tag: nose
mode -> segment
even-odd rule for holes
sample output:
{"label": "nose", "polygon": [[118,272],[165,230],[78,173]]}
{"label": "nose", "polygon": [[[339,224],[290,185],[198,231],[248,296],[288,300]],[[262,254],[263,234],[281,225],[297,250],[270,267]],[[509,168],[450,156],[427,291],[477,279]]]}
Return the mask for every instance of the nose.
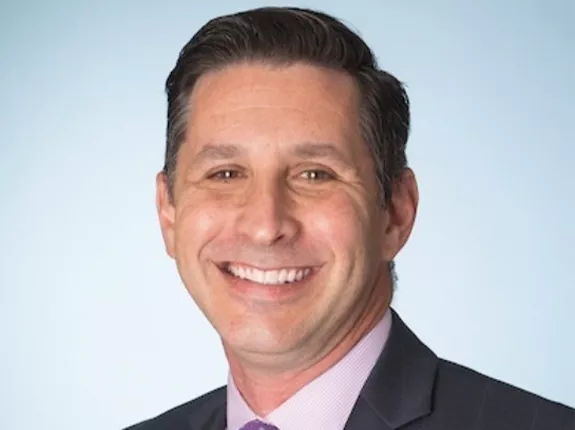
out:
{"label": "nose", "polygon": [[279,243],[289,243],[296,237],[299,231],[299,224],[293,213],[294,204],[290,199],[288,193],[280,183],[268,183],[251,189],[240,210],[237,227],[238,232],[252,243],[263,246],[270,246]]}

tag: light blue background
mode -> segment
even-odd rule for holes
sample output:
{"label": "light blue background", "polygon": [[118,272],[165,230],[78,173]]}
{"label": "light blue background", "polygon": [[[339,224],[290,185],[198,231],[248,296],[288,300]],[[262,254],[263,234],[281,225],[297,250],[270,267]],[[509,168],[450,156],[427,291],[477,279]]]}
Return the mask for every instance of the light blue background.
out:
{"label": "light blue background", "polygon": [[[117,429],[161,412],[225,382],[226,364],[217,338],[182,287],[173,264],[164,253],[154,207],[154,175],[163,163],[165,103],[163,83],[181,47],[206,20],[220,14],[266,4],[260,1],[2,1],[0,8],[0,197],[0,429]],[[405,81],[413,104],[413,132],[407,153],[420,181],[421,207],[411,241],[398,259],[400,281],[395,305],[409,325],[439,354],[552,399],[575,406],[575,314],[573,167],[575,163],[575,3],[571,0],[509,1],[364,1],[342,2],[314,0],[297,4],[321,9],[340,17],[360,31],[379,56],[381,65]]]}

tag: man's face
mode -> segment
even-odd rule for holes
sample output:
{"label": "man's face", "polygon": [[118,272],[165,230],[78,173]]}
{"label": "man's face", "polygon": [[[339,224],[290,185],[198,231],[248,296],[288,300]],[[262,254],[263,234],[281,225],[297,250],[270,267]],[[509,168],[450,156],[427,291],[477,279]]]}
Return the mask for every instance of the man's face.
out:
{"label": "man's face", "polygon": [[304,360],[341,341],[354,323],[370,312],[381,312],[389,302],[391,285],[387,272],[387,262],[393,258],[405,239],[393,233],[392,216],[379,205],[379,189],[369,151],[362,140],[359,117],[359,94],[352,78],[342,73],[304,65],[277,67],[260,64],[232,66],[200,77],[191,97],[187,136],[178,156],[173,205],[168,201],[165,177],[158,175],[158,208],[167,251],[176,261],[180,275],[190,294],[221,336],[228,353],[277,360],[284,355]]}

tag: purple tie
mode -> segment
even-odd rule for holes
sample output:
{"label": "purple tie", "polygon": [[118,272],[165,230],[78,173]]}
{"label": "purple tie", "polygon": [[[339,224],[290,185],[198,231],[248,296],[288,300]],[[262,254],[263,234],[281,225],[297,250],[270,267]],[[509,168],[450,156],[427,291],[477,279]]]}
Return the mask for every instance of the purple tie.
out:
{"label": "purple tie", "polygon": [[275,426],[256,419],[251,421],[247,423],[238,430],[280,430]]}

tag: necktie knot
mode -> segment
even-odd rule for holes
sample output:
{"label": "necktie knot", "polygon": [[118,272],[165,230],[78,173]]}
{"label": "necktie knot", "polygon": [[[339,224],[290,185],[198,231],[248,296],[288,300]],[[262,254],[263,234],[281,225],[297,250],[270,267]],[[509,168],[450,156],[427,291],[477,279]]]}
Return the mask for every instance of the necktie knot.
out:
{"label": "necktie knot", "polygon": [[249,422],[242,426],[240,430],[280,430],[275,426],[256,419]]}

